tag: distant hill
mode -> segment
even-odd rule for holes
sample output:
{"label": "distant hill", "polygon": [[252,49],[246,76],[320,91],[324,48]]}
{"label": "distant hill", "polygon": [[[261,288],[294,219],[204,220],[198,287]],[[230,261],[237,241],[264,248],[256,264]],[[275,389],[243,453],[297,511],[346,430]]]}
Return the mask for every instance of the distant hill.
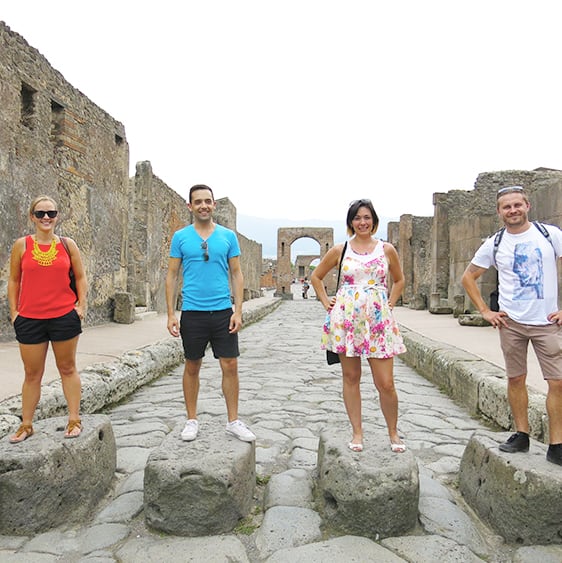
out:
{"label": "distant hill", "polygon": [[[246,237],[262,244],[262,252],[263,258],[277,258],[277,232],[279,228],[292,227],[322,227],[334,229],[334,243],[342,242],[347,239],[345,221],[329,221],[317,219],[296,220],[286,219],[267,219],[237,214],[237,230]],[[319,245],[313,240],[309,238],[303,238],[294,242],[291,248],[291,257],[294,261],[295,256],[303,254],[310,255],[319,254]],[[381,217],[379,229],[377,234],[382,238],[386,238],[387,223],[399,219]]]}

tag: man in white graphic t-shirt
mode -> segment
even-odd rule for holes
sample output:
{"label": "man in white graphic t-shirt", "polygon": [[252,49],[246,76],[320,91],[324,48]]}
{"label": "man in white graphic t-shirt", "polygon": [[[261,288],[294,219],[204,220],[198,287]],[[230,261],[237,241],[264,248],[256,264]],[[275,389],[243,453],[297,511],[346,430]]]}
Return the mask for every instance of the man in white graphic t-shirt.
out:
{"label": "man in white graphic t-shirt", "polygon": [[[550,442],[546,460],[562,466],[562,311],[558,310],[558,283],[556,261],[562,254],[562,232],[558,227],[530,222],[528,218],[530,202],[522,186],[509,186],[499,190],[497,194],[497,212],[506,227],[501,236],[491,237],[485,241],[477,251],[462,277],[462,283],[468,295],[485,320],[500,330],[500,339],[508,380],[508,398],[516,431],[499,449],[511,453],[529,451],[528,393],[526,385],[528,341],[532,342],[544,378],[548,384],[546,406],[549,422],[549,432]],[[476,280],[491,266],[495,266],[498,272],[499,288],[499,311],[492,311],[483,298]]]}

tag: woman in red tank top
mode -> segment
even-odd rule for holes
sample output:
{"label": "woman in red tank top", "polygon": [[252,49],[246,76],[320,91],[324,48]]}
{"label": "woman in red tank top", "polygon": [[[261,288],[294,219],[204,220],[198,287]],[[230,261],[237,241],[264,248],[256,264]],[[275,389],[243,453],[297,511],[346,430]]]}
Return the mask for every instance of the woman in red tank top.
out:
{"label": "woman in red tank top", "polygon": [[[76,366],[76,352],[82,321],[86,314],[87,282],[78,247],[72,239],[57,237],[54,232],[58,217],[57,203],[49,196],[40,196],[34,199],[30,207],[30,218],[35,228],[35,233],[16,240],[11,252],[8,297],[11,318],[19,345],[24,367],[24,381],[22,387],[22,423],[9,442],[16,443],[24,441],[33,434],[32,420],[41,394],[41,383],[45,368],[45,363],[50,341],[54,353],[69,411],[69,420],[64,434],[65,438],[75,438],[81,434],[81,424],[79,411],[81,395],[81,381]],[[75,290],[70,287],[69,268],[74,272]]]}

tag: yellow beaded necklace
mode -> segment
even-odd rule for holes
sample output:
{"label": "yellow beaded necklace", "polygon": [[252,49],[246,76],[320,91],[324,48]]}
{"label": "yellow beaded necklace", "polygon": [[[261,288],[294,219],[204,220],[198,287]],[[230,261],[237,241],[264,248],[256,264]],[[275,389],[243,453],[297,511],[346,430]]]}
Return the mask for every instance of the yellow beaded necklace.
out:
{"label": "yellow beaded necklace", "polygon": [[33,259],[37,261],[39,265],[44,266],[51,266],[53,262],[56,258],[58,251],[56,248],[56,240],[57,239],[53,238],[49,248],[46,252],[42,251],[39,246],[36,239],[34,237],[34,243],[33,247],[32,254]]}

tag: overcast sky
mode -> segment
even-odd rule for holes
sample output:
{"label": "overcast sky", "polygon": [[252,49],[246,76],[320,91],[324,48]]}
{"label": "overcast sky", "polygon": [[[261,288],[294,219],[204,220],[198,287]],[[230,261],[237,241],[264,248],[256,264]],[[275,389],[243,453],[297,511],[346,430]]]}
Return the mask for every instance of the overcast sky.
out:
{"label": "overcast sky", "polygon": [[560,71],[562,5],[559,1],[479,0],[463,1],[402,0],[398,2],[369,0],[183,0],[136,1],[102,0],[0,0],[0,18],[42,53],[66,79],[125,126],[131,159],[131,175],[138,161],[149,160],[156,175],[185,197],[190,185],[205,182],[214,188],[216,197],[230,197],[240,214],[272,218],[343,219],[350,199],[371,197],[380,216],[397,217],[401,214],[433,215],[432,193],[472,188],[479,172],[514,169],[528,170],[542,166],[562,169],[562,99]]}

